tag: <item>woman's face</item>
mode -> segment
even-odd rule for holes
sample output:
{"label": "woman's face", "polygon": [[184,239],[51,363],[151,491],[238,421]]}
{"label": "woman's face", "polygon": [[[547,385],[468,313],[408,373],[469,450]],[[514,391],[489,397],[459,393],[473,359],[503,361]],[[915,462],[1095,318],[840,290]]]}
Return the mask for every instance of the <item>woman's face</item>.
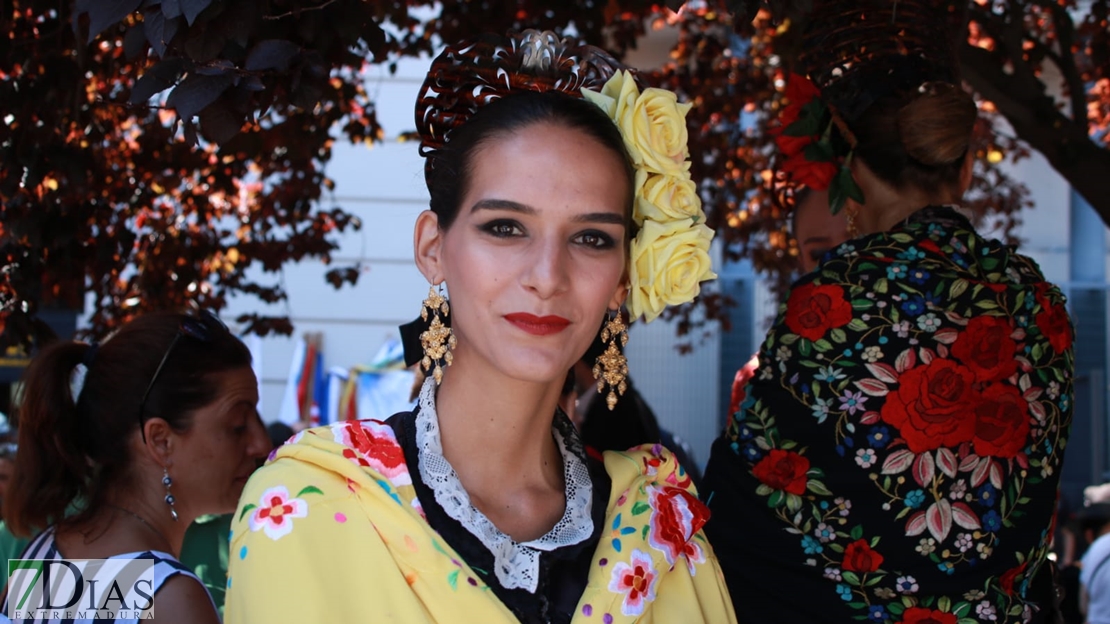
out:
{"label": "woman's face", "polygon": [[598,332],[607,309],[618,309],[624,297],[629,182],[626,168],[619,155],[582,131],[543,122],[486,141],[472,154],[470,179],[455,222],[439,236],[437,276],[446,281],[450,296],[452,327],[458,341],[454,366],[487,366],[517,380],[562,384],[571,365],[580,358]]}
{"label": "woman's face", "polygon": [[191,428],[175,436],[170,473],[173,479],[172,491],[180,509],[183,505],[192,515],[232,513],[247,480],[271,448],[269,437],[257,412],[258,394],[257,379],[249,366],[213,376],[219,385],[218,396],[212,403],[194,412]]}

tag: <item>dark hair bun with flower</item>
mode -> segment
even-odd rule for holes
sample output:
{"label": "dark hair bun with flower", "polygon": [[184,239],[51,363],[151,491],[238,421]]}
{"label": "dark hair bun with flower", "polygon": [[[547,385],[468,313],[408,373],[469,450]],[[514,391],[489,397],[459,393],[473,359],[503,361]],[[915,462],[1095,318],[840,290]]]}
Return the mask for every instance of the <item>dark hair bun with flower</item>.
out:
{"label": "dark hair bun with flower", "polygon": [[487,34],[448,47],[436,57],[419,92],[415,113],[416,126],[421,140],[420,154],[425,157],[425,175],[430,180],[438,151],[444,146],[453,130],[468,121],[480,108],[511,93],[559,91],[578,98],[584,88],[600,89],[608,80],[625,66],[602,49],[592,46],[573,46],[550,31],[527,30],[502,36]]}

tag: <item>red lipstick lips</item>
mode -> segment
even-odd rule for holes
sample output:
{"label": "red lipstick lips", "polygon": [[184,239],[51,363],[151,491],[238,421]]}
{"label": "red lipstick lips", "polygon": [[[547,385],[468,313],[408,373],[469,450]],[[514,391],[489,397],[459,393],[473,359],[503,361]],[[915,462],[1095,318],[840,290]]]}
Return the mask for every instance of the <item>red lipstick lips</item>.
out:
{"label": "red lipstick lips", "polygon": [[505,319],[520,329],[530,334],[541,336],[555,334],[560,332],[570,325],[570,321],[562,317],[556,315],[538,316],[526,313],[512,313],[504,316]]}

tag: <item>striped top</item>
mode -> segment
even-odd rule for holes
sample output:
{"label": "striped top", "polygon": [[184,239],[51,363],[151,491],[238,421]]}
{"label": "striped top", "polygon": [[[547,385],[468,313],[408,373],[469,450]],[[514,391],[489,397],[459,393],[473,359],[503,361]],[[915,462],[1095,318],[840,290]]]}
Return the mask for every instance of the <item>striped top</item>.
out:
{"label": "striped top", "polygon": [[[140,612],[117,609],[111,613],[116,617],[112,619],[97,618],[98,615],[109,615],[107,611],[97,611],[77,606],[66,609],[58,609],[28,614],[31,616],[17,619],[9,619],[8,599],[5,597],[0,617],[0,624],[15,622],[26,624],[92,624],[110,622],[118,624],[138,624]],[[164,551],[145,551],[120,554],[107,558],[113,560],[153,559],[154,563],[153,578],[153,586],[149,594],[153,597],[167,580],[176,575],[185,575],[201,583],[198,577],[173,556]],[[53,528],[49,528],[34,539],[19,557],[25,560],[63,560],[55,541]],[[114,599],[110,599],[113,604],[119,604]],[[11,581],[9,577],[9,591]]]}

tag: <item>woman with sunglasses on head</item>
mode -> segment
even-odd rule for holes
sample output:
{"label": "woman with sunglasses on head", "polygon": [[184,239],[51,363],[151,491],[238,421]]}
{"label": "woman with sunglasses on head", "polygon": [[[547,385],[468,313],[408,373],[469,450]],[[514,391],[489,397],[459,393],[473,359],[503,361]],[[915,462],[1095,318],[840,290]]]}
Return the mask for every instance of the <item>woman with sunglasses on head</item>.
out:
{"label": "woman with sunglasses on head", "polygon": [[[702,213],[687,172],[685,110],[670,92],[638,88],[635,77],[598,49],[570,47],[551,33],[528,32],[507,37],[488,36],[447,48],[433,63],[416,107],[432,207],[417,218],[414,249],[418,268],[433,286],[424,307],[423,366],[429,370],[416,411],[397,414],[386,422],[352,421],[302,432],[250,480],[233,527],[227,615],[229,623],[276,621],[513,622],[731,622],[734,617],[711,549],[700,530],[706,515],[683,468],[659,445],[606,453],[603,462],[589,458],[559,401],[568,371],[602,329],[609,346],[596,369],[612,402],[623,389],[622,324],[618,312],[628,293],[631,316],[655,317],[665,305],[694,297],[699,281],[712,277],[707,252],[712,232],[694,218]],[[682,204],[661,201],[688,189]],[[631,124],[659,142],[632,136]],[[450,304],[437,289],[449,286]]]}
{"label": "woman with sunglasses on head", "polygon": [[[199,515],[231,512],[249,476],[271,447],[256,409],[258,393],[249,350],[214,316],[159,313],[135,318],[99,346],[70,341],[50,345],[34,358],[26,373],[19,416],[19,448],[16,458],[16,474],[5,502],[5,519],[14,534],[28,536],[45,527],[18,558],[25,559],[148,559],[154,562],[154,587],[125,597],[128,606],[152,604],[148,612],[154,621],[219,622],[213,603],[198,578],[178,561],[186,529]],[[34,613],[16,621],[84,622],[99,617],[118,622],[135,622],[136,609],[125,609],[114,598],[110,604],[120,616],[113,620],[102,611],[76,611],[59,619],[55,612]]]}

